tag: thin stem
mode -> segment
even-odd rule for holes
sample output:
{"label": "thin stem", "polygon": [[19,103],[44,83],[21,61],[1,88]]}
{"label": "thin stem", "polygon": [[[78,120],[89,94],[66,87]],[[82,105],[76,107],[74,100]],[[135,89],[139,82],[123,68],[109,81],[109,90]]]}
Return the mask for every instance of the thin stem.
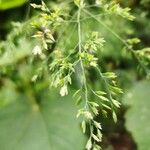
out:
{"label": "thin stem", "polygon": [[83,11],[87,14],[93,18],[99,23],[103,26],[109,31],[117,38],[126,46],[129,47],[129,46],[125,40],[124,40],[117,34],[104,23],[97,18],[96,17],[96,16],[91,13],[88,11],[87,11],[84,9]]}
{"label": "thin stem", "polygon": [[[112,101],[113,99],[111,94],[109,88],[108,84],[105,78],[104,78],[102,73],[100,69],[97,67],[97,69],[102,80],[104,81],[106,90],[108,95],[108,97],[111,102],[111,106],[113,109]],[[94,15],[87,11],[83,9],[86,13],[87,13],[93,18],[100,22],[95,16],[96,15]],[[122,40],[118,35],[114,32],[115,35],[121,40]],[[79,25],[80,25],[80,24],[79,23]],[[106,27],[107,27],[107,26],[106,25]],[[80,45],[81,45],[81,44],[80,43]]]}
{"label": "thin stem", "polygon": [[85,8],[89,8],[94,7],[101,8],[103,7],[97,4],[95,4],[91,5],[85,6]]}
{"label": "thin stem", "polygon": [[113,108],[113,101],[112,103],[113,100],[112,95],[109,89],[109,85],[107,81],[103,75],[101,71],[97,66],[96,69],[97,69],[99,74],[101,78],[104,82],[106,90],[106,91],[108,95],[109,101],[110,99],[112,110]]}
{"label": "thin stem", "polygon": [[28,20],[30,13],[31,8],[30,4],[30,0],[29,0],[27,4],[26,12],[25,17],[25,21]]}
{"label": "thin stem", "polygon": [[[83,85],[85,89],[85,109],[88,109],[88,91],[87,87],[86,80],[85,72],[83,63],[82,58],[80,58],[81,72],[82,70],[83,80]],[[80,20],[81,14],[81,7],[79,7],[78,12],[77,20],[78,28],[78,37],[79,43],[78,41],[79,47],[79,53],[82,53],[82,46],[81,42],[82,44],[81,35],[81,24]]]}
{"label": "thin stem", "polygon": [[[90,89],[95,96],[98,97],[99,97],[98,93],[97,95],[96,92],[91,89],[93,88],[90,88]],[[102,103],[100,103],[100,107],[102,110],[103,105],[102,107]]]}
{"label": "thin stem", "polygon": [[[100,13],[102,14],[97,14],[93,16],[98,17],[104,16],[109,14],[107,13]],[[82,21],[93,18],[94,17],[88,16],[86,17],[85,17],[82,19],[79,20]]]}
{"label": "thin stem", "polygon": [[142,67],[146,74],[149,74],[149,71],[145,66],[140,60],[138,56],[129,44],[117,34],[110,28],[104,23],[97,18],[96,17],[96,16],[91,13],[90,12],[85,10],[84,8],[83,10],[84,12],[89,15],[93,18],[99,23],[103,26],[109,31],[117,38],[122,42],[133,55],[139,63],[141,67]]}

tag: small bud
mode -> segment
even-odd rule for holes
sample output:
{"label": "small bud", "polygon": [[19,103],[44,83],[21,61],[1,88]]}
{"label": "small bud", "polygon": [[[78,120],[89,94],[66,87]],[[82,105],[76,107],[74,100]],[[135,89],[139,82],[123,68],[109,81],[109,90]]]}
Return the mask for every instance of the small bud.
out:
{"label": "small bud", "polygon": [[39,75],[34,75],[31,80],[33,82],[35,82],[37,80],[38,76]]}
{"label": "small bud", "polygon": [[38,45],[34,47],[32,51],[33,55],[41,55],[42,53],[42,49],[41,51],[40,45],[39,47]]}
{"label": "small bud", "polygon": [[68,90],[66,85],[62,86],[64,87],[61,87],[60,91],[60,95],[63,96],[67,95],[68,94]]}

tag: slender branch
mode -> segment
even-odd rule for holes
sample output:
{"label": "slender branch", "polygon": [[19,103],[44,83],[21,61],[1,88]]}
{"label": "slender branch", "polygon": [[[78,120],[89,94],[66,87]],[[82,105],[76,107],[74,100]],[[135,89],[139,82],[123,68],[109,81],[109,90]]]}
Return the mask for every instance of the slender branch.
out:
{"label": "slender branch", "polygon": [[[85,89],[85,107],[87,110],[88,106],[88,93],[86,81],[85,71],[84,68],[82,58],[80,58],[80,62],[83,78],[83,85]],[[78,41],[79,47],[79,53],[82,53],[82,47],[81,42],[82,44],[81,35],[81,24],[80,20],[81,14],[81,7],[79,7],[78,12],[77,20],[78,28],[78,37],[79,43]]]}
{"label": "slender branch", "polygon": [[97,69],[99,74],[101,78],[104,82],[106,90],[106,91],[108,95],[109,101],[110,99],[112,110],[113,108],[113,101],[112,103],[113,100],[112,95],[109,89],[109,86],[107,81],[103,75],[101,71],[97,66],[96,69]]}
{"label": "slender branch", "polygon": [[129,51],[130,49],[130,51],[139,63],[141,67],[142,67],[146,74],[149,74],[149,71],[145,66],[140,60],[138,56],[135,52],[125,40],[123,39],[110,28],[104,23],[97,18],[95,18],[97,17],[88,11],[84,9],[83,10],[84,12],[93,18],[99,23],[103,26],[109,31],[117,38],[126,46]]}

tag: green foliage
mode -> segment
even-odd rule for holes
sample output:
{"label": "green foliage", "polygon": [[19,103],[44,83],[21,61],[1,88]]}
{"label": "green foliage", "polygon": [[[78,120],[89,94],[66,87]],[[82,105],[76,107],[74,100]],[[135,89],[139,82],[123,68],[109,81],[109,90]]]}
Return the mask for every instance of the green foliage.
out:
{"label": "green foliage", "polygon": [[132,9],[128,8],[122,8],[120,5],[113,1],[113,2],[108,3],[110,4],[106,4],[105,3],[104,8],[107,13],[113,14],[114,12],[114,14],[122,16],[124,18],[131,20],[131,21],[135,19],[135,17],[134,16],[130,14],[130,10]]}
{"label": "green foliage", "polygon": [[129,108],[126,114],[126,125],[127,129],[131,132],[134,139],[137,144],[138,148],[138,150],[145,150],[150,148],[149,146],[150,136],[149,138],[150,130],[150,120],[149,122],[150,115],[149,111],[150,105],[149,99],[150,93],[150,82],[146,81],[141,81],[143,82],[136,83],[132,89],[128,92],[124,98],[124,102]]}
{"label": "green foliage", "polygon": [[11,65],[26,57],[30,55],[31,53],[30,48],[31,50],[31,45],[27,43],[29,43],[30,42],[26,39],[20,38],[18,42],[18,46],[13,45],[13,44],[12,42],[9,46],[8,43],[6,46],[4,43],[3,48],[5,49],[9,49],[9,51],[4,51],[6,52],[2,53],[0,61],[0,66],[3,67],[9,65]]}
{"label": "green foliage", "polygon": [[[102,141],[102,124],[95,118],[103,116],[107,117],[111,116],[115,123],[117,122],[117,109],[121,106],[120,96],[123,92],[117,81],[117,74],[114,72],[116,67],[109,67],[110,62],[104,61],[106,50],[112,58],[112,63],[120,63],[121,59],[114,59],[115,53],[129,57],[133,56],[140,68],[149,76],[149,48],[135,48],[141,41],[137,38],[123,39],[120,34],[116,33],[113,28],[113,24],[110,20],[111,17],[116,23],[116,18],[125,24],[120,18],[124,18],[133,22],[134,17],[130,12],[130,8],[122,8],[118,2],[114,1],[97,1],[91,6],[87,1],[81,0],[75,0],[70,2],[49,2],[50,7],[42,1],[41,4],[30,4],[36,12],[36,16],[28,20],[24,23],[13,23],[13,29],[6,39],[8,39],[0,43],[0,65],[1,69],[0,72],[2,84],[0,98],[5,100],[1,101],[2,111],[0,129],[2,128],[4,140],[5,142],[7,138],[11,140],[9,147],[3,140],[0,144],[7,150],[11,147],[21,149],[34,149],[44,147],[48,150],[49,142],[53,149],[82,149],[84,139],[75,126],[75,120],[70,117],[74,114],[74,110],[66,101],[71,100],[73,97],[78,108],[76,116],[81,123],[82,132],[88,135],[88,140],[84,147],[88,150],[101,150],[100,143]],[[56,87],[59,91],[53,91],[53,96],[57,92],[63,97],[68,96],[62,101],[56,101],[61,98],[50,96],[49,94],[43,95],[44,92],[49,93],[48,86],[50,90]],[[5,120],[7,126],[13,121],[15,130],[5,130]],[[13,140],[7,135],[8,131],[17,136],[17,140],[14,138]],[[75,93],[71,92],[72,98],[69,93],[70,87],[75,88]],[[14,92],[10,92],[15,98],[11,99],[7,94],[9,90]],[[8,119],[7,114],[14,111],[12,118]],[[21,127],[19,123],[23,122],[22,118],[25,118],[24,126]],[[20,131],[17,135],[15,126],[19,126]],[[30,143],[30,138],[36,140]],[[59,130],[66,124],[65,129]],[[16,116],[15,122],[11,119]],[[7,91],[7,79],[9,82]],[[111,53],[109,49],[114,49]],[[125,32],[131,33],[129,30]],[[56,136],[52,134],[56,132]],[[43,135],[43,139],[40,135],[39,134]],[[132,62],[134,65],[134,58]],[[18,113],[21,115],[17,117]]]}
{"label": "green foliage", "polygon": [[[143,48],[145,49],[137,50],[136,53],[138,56],[141,62],[146,66],[147,66],[148,69],[150,65],[150,48]],[[148,73],[150,72],[147,68],[148,78],[150,74]]]}
{"label": "green foliage", "polygon": [[24,4],[24,3],[28,1],[26,0],[1,0],[0,3],[0,10],[4,10],[12,8],[17,7]]}
{"label": "green foliage", "polygon": [[74,2],[78,7],[82,7],[83,5],[83,0],[74,0]]}
{"label": "green foliage", "polygon": [[6,84],[1,88],[0,97],[0,101],[1,99],[0,104],[0,108],[1,108],[10,104],[14,103],[16,101],[16,97],[18,97],[18,93],[14,90],[16,87],[16,85],[12,82],[10,80],[6,80],[5,82]]}
{"label": "green foliage", "polygon": [[[1,131],[0,136],[0,145],[1,149],[6,150],[13,150],[11,149],[18,150],[40,150],[44,148],[44,150],[61,150],[59,149],[66,150],[82,150],[84,146],[85,139],[83,135],[81,134],[78,122],[76,121],[74,116],[76,112],[75,108],[73,106],[73,102],[69,100],[72,98],[68,95],[64,100],[57,95],[51,97],[53,91],[49,92],[49,91],[42,95],[42,102],[39,106],[32,95],[27,96],[22,94],[18,95],[12,94],[12,90],[7,97],[11,98],[12,95],[15,100],[15,102],[0,109],[0,127]],[[8,143],[9,140],[9,145]]]}

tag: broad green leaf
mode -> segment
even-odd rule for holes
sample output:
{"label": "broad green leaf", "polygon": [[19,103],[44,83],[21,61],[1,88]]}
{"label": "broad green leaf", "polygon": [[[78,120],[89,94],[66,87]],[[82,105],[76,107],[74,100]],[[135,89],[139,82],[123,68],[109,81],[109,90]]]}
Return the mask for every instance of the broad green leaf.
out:
{"label": "broad green leaf", "polygon": [[0,0],[0,10],[4,10],[16,7],[23,5],[24,3],[28,1],[29,0]]}
{"label": "broad green leaf", "polygon": [[76,119],[75,115],[77,111],[74,109],[73,102],[69,96],[65,98],[60,98],[60,96],[51,96],[44,93],[43,100],[40,105],[35,105],[35,104],[31,106],[32,98],[30,103],[30,98],[24,95],[17,98],[16,102],[0,109],[0,149],[5,150],[63,150],[83,150],[85,145],[85,138],[82,134],[79,123]]}
{"label": "broad green leaf", "polygon": [[3,85],[0,90],[0,108],[8,105],[9,104],[14,102],[15,100],[16,102],[16,96],[17,98],[18,94],[15,90],[16,87],[14,83],[9,80],[6,80],[5,78],[5,85],[3,82]]}
{"label": "broad green leaf", "polygon": [[126,125],[127,129],[131,132],[134,139],[137,144],[138,148],[138,150],[150,150],[150,144],[149,146],[150,138],[150,111],[149,113],[150,107],[150,82],[146,81],[142,82],[140,82],[136,84],[130,92],[125,96],[124,100],[130,107],[126,114]]}

